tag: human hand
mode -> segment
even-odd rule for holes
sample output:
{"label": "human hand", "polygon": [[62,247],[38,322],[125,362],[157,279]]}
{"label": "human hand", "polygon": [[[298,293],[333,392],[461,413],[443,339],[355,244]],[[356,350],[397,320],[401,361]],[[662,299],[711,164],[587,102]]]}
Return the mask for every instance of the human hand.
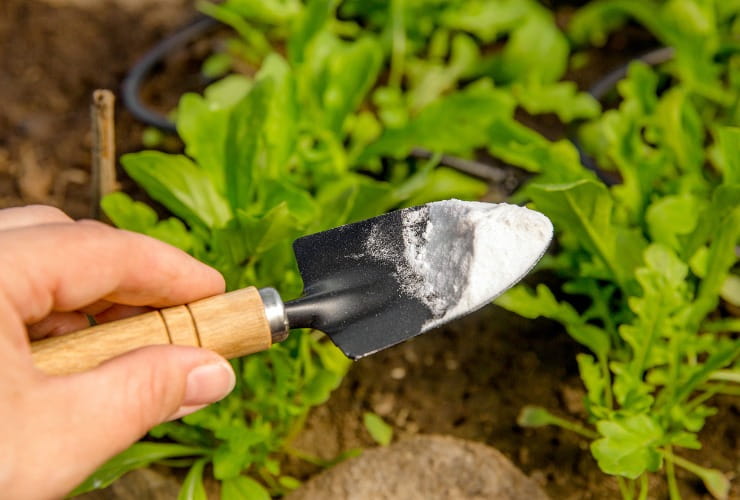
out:
{"label": "human hand", "polygon": [[235,385],[234,373],[227,361],[214,352],[194,347],[172,346],[152,346],[130,352],[83,373],[56,377],[44,375],[33,366],[28,341],[88,327],[87,313],[100,322],[126,317],[152,307],[162,307],[180,304],[224,292],[224,281],[219,273],[177,249],[149,237],[120,230],[92,221],[76,222],[52,207],[33,206],[0,210],[0,444],[0,488],[3,498],[51,498],[64,496],[111,456],[127,448],[156,424],[188,414],[227,395]]}

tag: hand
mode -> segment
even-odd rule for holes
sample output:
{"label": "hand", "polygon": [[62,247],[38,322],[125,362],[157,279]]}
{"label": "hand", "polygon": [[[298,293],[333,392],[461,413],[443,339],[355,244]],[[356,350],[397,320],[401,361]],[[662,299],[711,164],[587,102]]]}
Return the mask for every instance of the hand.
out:
{"label": "hand", "polygon": [[187,414],[224,397],[234,387],[234,374],[228,362],[214,352],[193,347],[155,346],[139,349],[109,361],[88,372],[60,377],[48,376],[35,369],[30,355],[29,336],[33,339],[62,334],[88,326],[86,314],[93,315],[99,323],[140,312],[147,306],[160,307],[180,304],[225,291],[222,275],[177,249],[156,240],[91,221],[75,222],[60,211],[49,207],[35,206],[0,210],[0,444],[0,491],[3,498],[51,498],[65,495],[111,456],[125,449],[157,424]]}

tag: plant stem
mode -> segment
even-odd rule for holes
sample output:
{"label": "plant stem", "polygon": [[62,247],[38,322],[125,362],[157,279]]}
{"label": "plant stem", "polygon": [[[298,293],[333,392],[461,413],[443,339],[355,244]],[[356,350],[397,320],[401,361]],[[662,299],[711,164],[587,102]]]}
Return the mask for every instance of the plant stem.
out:
{"label": "plant stem", "polygon": [[289,455],[314,465],[321,467],[327,467],[329,464],[329,462],[318,457],[298,449],[286,445],[283,449],[284,452]]}
{"label": "plant stem", "polygon": [[644,472],[640,477],[640,491],[638,499],[641,500],[647,500],[648,496],[648,485],[649,487],[648,474]]}
{"label": "plant stem", "polygon": [[680,492],[679,492],[676,480],[674,464],[674,460],[675,456],[671,452],[670,446],[667,446],[664,453],[666,458],[666,475],[668,486],[670,500],[680,500]]}
{"label": "plant stem", "polygon": [[550,424],[558,426],[576,433],[591,440],[599,439],[599,435],[598,433],[579,424],[550,414],[548,419]]}
{"label": "plant stem", "polygon": [[717,384],[712,386],[708,390],[687,402],[684,408],[685,413],[687,414],[706,401],[726,387],[726,384]]}
{"label": "plant stem", "polygon": [[633,500],[634,494],[630,485],[626,482],[624,478],[618,475],[616,478],[622,496],[624,500]]}
{"label": "plant stem", "polygon": [[740,384],[740,370],[724,369],[726,370],[718,370],[714,372],[709,376],[709,380],[731,382]]}
{"label": "plant stem", "polygon": [[404,10],[404,0],[391,0],[392,45],[392,49],[390,65],[389,86],[395,88],[400,88],[402,78],[404,71],[404,64],[406,52],[406,40]]}
{"label": "plant stem", "polygon": [[728,395],[735,396],[740,396],[740,386],[736,386],[724,384],[702,384],[697,388],[707,391],[714,391],[715,393]]}
{"label": "plant stem", "polygon": [[613,397],[612,390],[611,375],[608,364],[608,358],[599,356],[599,364],[601,367],[604,377],[606,381],[605,386],[605,396],[606,404],[608,409],[613,409]]}

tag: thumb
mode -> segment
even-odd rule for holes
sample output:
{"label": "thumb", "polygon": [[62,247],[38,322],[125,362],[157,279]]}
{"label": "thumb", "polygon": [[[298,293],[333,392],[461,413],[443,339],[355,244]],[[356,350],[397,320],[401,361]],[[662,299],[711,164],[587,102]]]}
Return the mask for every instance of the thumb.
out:
{"label": "thumb", "polygon": [[235,376],[230,364],[216,353],[201,348],[178,346],[152,346],[133,351],[113,359],[88,372],[48,379],[45,384],[43,407],[46,414],[52,414],[53,422],[47,422],[47,428],[54,437],[54,448],[58,453],[57,458],[72,466],[69,488],[73,487],[111,456],[125,449],[155,425],[182,416],[223,398],[235,387]]}

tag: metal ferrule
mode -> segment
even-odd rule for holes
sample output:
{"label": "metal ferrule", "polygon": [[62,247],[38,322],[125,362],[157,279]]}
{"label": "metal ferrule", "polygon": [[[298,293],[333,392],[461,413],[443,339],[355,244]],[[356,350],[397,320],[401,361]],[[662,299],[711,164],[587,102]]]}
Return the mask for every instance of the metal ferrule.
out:
{"label": "metal ferrule", "polygon": [[284,304],[278,292],[273,288],[263,288],[258,290],[263,303],[267,320],[270,328],[273,344],[285,340],[289,334],[289,326],[286,312]]}

